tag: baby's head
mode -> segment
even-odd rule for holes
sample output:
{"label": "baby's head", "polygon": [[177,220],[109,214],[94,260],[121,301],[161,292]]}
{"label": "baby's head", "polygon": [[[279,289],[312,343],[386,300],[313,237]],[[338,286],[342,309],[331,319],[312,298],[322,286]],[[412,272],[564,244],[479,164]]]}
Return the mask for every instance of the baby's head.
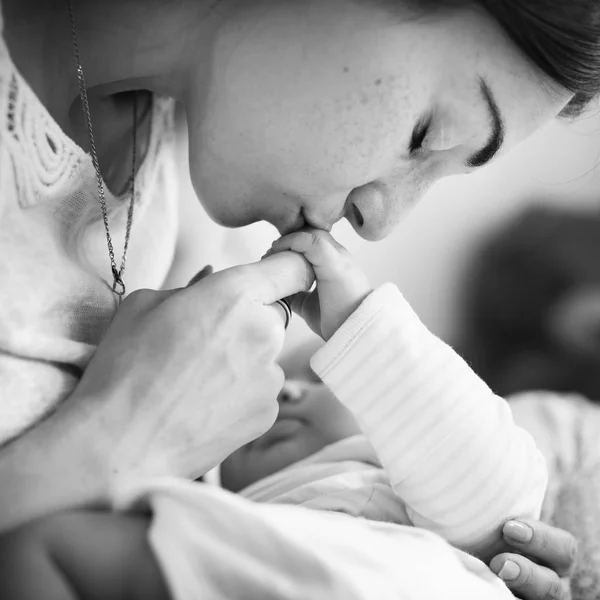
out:
{"label": "baby's head", "polygon": [[272,428],[262,436],[240,448],[226,459],[221,466],[221,485],[232,492],[240,491],[251,484],[311,455],[332,443],[360,433],[359,428],[351,413],[338,401],[310,369],[309,360],[315,349],[313,345],[303,347],[280,361],[286,377],[284,386],[278,397],[279,414]]}

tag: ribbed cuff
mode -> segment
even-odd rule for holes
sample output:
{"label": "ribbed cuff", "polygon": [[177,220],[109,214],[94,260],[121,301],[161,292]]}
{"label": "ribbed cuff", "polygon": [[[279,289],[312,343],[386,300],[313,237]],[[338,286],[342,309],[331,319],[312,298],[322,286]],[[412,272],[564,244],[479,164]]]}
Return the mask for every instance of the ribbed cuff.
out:
{"label": "ribbed cuff", "polygon": [[394,321],[406,319],[411,328],[416,325],[424,328],[418,317],[395,285],[391,283],[385,283],[375,290],[363,301],[359,307],[334,334],[327,343],[314,354],[310,362],[312,369],[322,378],[340,362],[353,345],[377,318],[383,312],[393,316]]}

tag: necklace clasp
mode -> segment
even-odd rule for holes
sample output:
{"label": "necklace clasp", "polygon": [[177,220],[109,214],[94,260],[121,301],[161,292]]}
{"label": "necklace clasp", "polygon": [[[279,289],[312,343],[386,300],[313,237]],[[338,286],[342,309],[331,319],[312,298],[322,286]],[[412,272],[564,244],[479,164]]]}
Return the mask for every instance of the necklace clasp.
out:
{"label": "necklace clasp", "polygon": [[113,277],[114,277],[112,289],[114,293],[118,296],[121,301],[126,292],[126,288],[120,272],[113,267],[112,272],[113,270]]}

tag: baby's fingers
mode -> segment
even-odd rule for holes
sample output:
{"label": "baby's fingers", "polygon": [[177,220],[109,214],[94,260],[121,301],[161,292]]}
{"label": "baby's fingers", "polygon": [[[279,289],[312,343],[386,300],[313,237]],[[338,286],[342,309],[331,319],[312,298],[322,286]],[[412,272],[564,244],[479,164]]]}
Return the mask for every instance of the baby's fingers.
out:
{"label": "baby's fingers", "polygon": [[290,304],[292,311],[301,317],[305,321],[312,331],[323,338],[323,333],[321,329],[321,314],[318,288],[310,292],[301,292],[287,298]]}
{"label": "baby's fingers", "polygon": [[342,260],[342,254],[345,250],[329,233],[321,230],[311,229],[304,229],[282,237],[273,243],[270,253],[275,253],[289,250],[301,254],[312,264],[315,269],[336,269]]}

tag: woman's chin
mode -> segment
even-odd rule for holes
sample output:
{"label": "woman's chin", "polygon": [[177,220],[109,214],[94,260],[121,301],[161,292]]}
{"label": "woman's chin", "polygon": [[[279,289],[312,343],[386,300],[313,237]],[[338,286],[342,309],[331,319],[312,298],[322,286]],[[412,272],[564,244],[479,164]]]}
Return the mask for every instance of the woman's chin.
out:
{"label": "woman's chin", "polygon": [[259,222],[267,222],[277,229],[280,235],[285,235],[301,229],[306,223],[301,208],[302,204],[300,200],[290,203],[282,204],[281,199],[278,201],[274,199],[270,201],[258,200],[253,193],[251,197],[234,198],[230,194],[228,202],[213,201],[214,198],[223,198],[221,194],[217,195],[213,193],[206,193],[199,195],[202,205],[210,219],[222,227],[233,228],[241,228]]}
{"label": "woman's chin", "polygon": [[221,226],[229,228],[241,228],[261,220],[261,219],[249,214],[242,214],[235,211],[231,211],[223,210],[223,206],[214,206],[207,202],[207,203],[201,202],[207,214],[213,222]]}

